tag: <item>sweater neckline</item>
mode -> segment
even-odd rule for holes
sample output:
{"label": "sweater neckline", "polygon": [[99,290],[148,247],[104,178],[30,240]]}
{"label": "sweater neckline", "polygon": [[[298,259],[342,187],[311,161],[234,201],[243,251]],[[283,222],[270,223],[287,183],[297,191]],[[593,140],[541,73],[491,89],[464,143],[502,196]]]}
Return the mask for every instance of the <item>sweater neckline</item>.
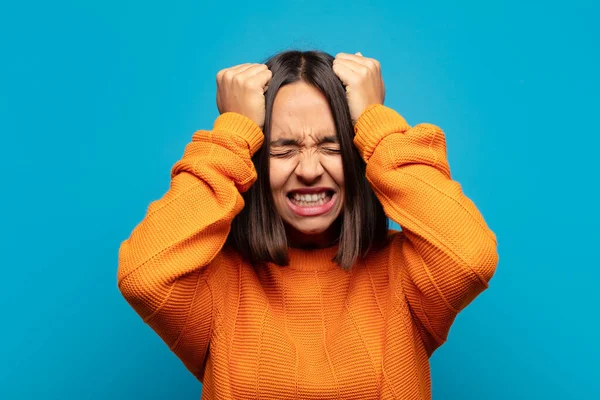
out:
{"label": "sweater neckline", "polygon": [[288,247],[289,265],[285,267],[295,270],[304,271],[325,271],[339,268],[339,265],[331,260],[337,253],[339,245],[340,244],[336,243],[334,245],[323,248],[310,248]]}

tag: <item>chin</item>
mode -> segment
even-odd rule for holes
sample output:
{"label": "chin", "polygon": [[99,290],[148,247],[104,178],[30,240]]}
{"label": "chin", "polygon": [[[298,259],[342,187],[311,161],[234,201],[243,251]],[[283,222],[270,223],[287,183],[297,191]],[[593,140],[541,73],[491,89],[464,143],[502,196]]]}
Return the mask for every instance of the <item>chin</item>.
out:
{"label": "chin", "polygon": [[323,233],[327,231],[332,225],[333,221],[327,222],[322,222],[318,223],[306,221],[300,221],[300,223],[291,223],[288,221],[284,221],[287,226],[292,229],[300,233],[307,235],[318,235]]}
{"label": "chin", "polygon": [[316,235],[324,233],[329,227],[328,225],[327,227],[315,228],[311,228],[303,229],[296,227],[294,227],[296,230],[304,234],[309,235]]}

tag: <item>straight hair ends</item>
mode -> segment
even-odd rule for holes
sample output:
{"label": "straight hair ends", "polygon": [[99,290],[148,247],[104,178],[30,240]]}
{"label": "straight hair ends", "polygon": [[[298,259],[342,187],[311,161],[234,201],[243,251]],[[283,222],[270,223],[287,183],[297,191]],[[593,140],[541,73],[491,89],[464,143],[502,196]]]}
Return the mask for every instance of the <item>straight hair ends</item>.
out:
{"label": "straight hair ends", "polygon": [[288,242],[283,221],[276,210],[270,187],[269,164],[269,149],[272,109],[277,91],[283,86],[301,80],[319,89],[327,99],[334,119],[341,150],[344,173],[346,203],[340,216],[334,223],[339,229],[339,244],[338,251],[333,260],[345,270],[349,270],[359,258],[365,257],[371,251],[385,246],[388,238],[388,221],[382,206],[366,178],[366,165],[353,143],[354,133],[344,86],[332,69],[334,57],[322,51],[308,51],[288,50],[272,56],[266,63],[273,74],[265,94],[266,107],[265,122],[263,130],[265,137],[262,147],[256,153],[252,159],[258,175],[257,180],[248,191],[242,194],[245,204],[241,212],[234,218],[226,244],[231,246],[245,258],[254,264],[269,262],[282,266],[288,265]]}

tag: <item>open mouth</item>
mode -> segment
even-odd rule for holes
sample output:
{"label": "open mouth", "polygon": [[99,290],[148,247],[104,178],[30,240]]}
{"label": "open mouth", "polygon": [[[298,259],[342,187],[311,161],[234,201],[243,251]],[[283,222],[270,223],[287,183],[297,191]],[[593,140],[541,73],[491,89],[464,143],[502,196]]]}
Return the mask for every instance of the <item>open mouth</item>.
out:
{"label": "open mouth", "polygon": [[315,193],[307,193],[291,192],[287,194],[287,196],[291,203],[298,207],[319,207],[329,203],[332,199],[335,193],[333,190],[325,190]]}

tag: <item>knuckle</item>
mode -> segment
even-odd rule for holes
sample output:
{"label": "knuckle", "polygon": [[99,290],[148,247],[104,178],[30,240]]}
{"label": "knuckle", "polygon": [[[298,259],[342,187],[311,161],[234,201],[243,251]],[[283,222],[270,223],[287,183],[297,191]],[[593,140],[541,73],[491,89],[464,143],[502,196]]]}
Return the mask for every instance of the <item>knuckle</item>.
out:
{"label": "knuckle", "polygon": [[239,85],[243,84],[244,80],[242,75],[240,74],[236,74],[232,79],[235,84]]}
{"label": "knuckle", "polygon": [[233,78],[234,74],[233,71],[228,69],[224,72],[222,77],[227,81],[229,81]]}

